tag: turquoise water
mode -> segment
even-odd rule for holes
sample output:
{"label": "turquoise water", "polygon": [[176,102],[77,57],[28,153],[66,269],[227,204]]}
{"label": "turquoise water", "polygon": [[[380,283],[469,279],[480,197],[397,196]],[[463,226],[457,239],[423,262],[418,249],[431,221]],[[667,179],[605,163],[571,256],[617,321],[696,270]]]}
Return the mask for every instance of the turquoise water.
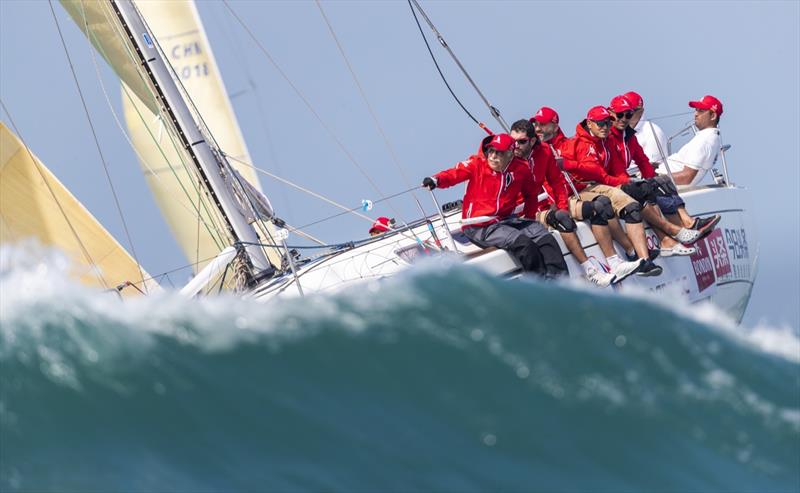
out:
{"label": "turquoise water", "polygon": [[501,281],[463,267],[428,268],[343,294],[265,305],[229,297],[190,302],[170,293],[127,302],[83,290],[48,272],[3,270],[0,321],[0,488],[5,491],[488,491],[799,491],[800,483],[800,343],[794,334],[776,329],[737,329],[710,308],[694,307],[699,316],[676,313],[653,302],[566,285]]}

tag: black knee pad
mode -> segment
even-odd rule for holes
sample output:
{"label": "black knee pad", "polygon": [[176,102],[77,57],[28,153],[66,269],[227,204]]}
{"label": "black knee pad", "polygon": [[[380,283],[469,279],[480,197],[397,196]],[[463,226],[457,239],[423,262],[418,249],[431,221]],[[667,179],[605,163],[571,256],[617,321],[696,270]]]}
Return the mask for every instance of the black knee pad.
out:
{"label": "black knee pad", "polygon": [[643,206],[649,203],[651,204],[655,204],[656,192],[657,189],[655,185],[647,181],[632,181],[621,186],[620,189]]}
{"label": "black knee pad", "polygon": [[561,232],[571,233],[576,231],[577,227],[575,222],[566,211],[560,209],[556,209],[548,212],[546,219],[547,224]]}
{"label": "black knee pad", "polygon": [[590,220],[591,224],[596,225],[607,225],[609,220],[611,220],[615,216],[611,201],[608,197],[603,196],[599,196],[592,200],[595,213]]}
{"label": "black knee pad", "polygon": [[642,222],[641,207],[639,203],[634,202],[626,206],[620,212],[620,218],[624,220],[627,223],[633,224],[637,224]]}
{"label": "black knee pad", "polygon": [[648,180],[659,195],[677,195],[677,189],[675,185],[668,175],[659,175]]}

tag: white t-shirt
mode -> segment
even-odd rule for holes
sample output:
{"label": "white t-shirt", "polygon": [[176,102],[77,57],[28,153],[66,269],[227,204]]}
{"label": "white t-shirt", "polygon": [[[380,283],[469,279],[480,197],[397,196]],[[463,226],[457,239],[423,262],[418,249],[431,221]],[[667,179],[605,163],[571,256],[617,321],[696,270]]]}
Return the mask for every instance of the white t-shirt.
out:
{"label": "white t-shirt", "polygon": [[635,134],[638,141],[651,163],[659,163],[663,161],[662,155],[659,151],[657,141],[660,144],[665,156],[667,153],[667,140],[664,132],[657,124],[644,120],[640,120],[635,129],[637,133]]}
{"label": "white t-shirt", "polygon": [[[677,152],[668,157],[668,166],[672,172],[678,172],[682,170],[687,166],[698,171],[690,185],[694,185],[700,182],[716,161],[721,145],[719,129],[712,127],[700,131]],[[658,171],[663,174],[667,173],[661,166]]]}

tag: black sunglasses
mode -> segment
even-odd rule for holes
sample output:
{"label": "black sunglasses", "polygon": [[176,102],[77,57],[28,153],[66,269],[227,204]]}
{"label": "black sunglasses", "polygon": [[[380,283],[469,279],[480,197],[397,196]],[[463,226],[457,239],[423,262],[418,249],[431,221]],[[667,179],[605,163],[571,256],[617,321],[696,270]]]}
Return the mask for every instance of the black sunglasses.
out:
{"label": "black sunglasses", "polygon": [[597,126],[602,127],[606,127],[610,125],[610,121],[609,119],[605,119],[603,120],[598,121],[594,120],[590,120],[593,121]]}
{"label": "black sunglasses", "polygon": [[632,117],[634,113],[633,111],[628,111],[624,112],[616,112],[616,117],[619,119],[627,118],[628,119],[632,118]]}
{"label": "black sunglasses", "polygon": [[529,138],[523,138],[519,139],[516,139],[516,143],[520,145],[525,145],[529,143],[531,139]]}

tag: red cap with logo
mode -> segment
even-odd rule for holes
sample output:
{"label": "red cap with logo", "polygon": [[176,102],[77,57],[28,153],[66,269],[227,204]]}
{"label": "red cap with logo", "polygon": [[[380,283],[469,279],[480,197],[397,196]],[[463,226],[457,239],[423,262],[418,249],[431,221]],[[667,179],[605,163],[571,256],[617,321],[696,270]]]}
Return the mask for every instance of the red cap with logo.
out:
{"label": "red cap with logo", "polygon": [[710,110],[715,112],[719,117],[723,112],[723,106],[720,100],[713,96],[709,95],[705,95],[700,100],[696,101],[690,101],[689,104],[690,107],[703,110]]}
{"label": "red cap with logo", "polygon": [[635,108],[631,103],[629,99],[624,96],[620,95],[613,98],[610,103],[609,107],[612,111],[620,113],[627,111],[633,111]]}
{"label": "red cap with logo", "polygon": [[587,114],[587,120],[600,121],[611,118],[611,114],[608,111],[604,106],[595,106],[590,109]]}
{"label": "red cap with logo", "polygon": [[483,149],[485,153],[488,148],[491,148],[503,152],[507,151],[513,148],[515,144],[515,140],[508,134],[502,133],[503,134],[498,134],[487,137],[483,140]]}
{"label": "red cap with logo", "polygon": [[387,232],[391,230],[391,223],[394,221],[386,217],[378,217],[373,223],[369,231],[370,234],[375,233],[380,233]]}
{"label": "red cap with logo", "polygon": [[643,98],[637,92],[631,91],[624,94],[623,96],[627,99],[634,109],[638,108],[643,107]]}
{"label": "red cap with logo", "polygon": [[559,116],[556,111],[551,108],[547,107],[541,107],[536,113],[530,120],[532,122],[536,121],[541,124],[546,124],[552,122],[559,123]]}

